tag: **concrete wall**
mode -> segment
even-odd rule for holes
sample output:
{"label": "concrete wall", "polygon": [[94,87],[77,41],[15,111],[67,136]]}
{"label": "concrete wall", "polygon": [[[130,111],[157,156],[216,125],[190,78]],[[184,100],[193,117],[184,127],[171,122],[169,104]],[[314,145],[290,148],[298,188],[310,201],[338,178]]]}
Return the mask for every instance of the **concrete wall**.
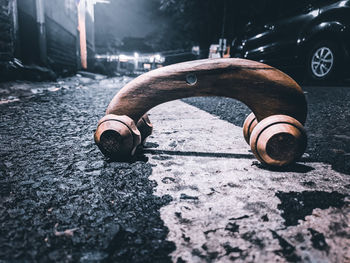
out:
{"label": "concrete wall", "polygon": [[18,0],[18,6],[19,33],[20,43],[20,54],[19,58],[26,64],[37,64],[51,67],[54,71],[74,71],[78,68],[78,64],[79,51],[78,53],[79,40],[77,30],[77,9],[75,0]]}

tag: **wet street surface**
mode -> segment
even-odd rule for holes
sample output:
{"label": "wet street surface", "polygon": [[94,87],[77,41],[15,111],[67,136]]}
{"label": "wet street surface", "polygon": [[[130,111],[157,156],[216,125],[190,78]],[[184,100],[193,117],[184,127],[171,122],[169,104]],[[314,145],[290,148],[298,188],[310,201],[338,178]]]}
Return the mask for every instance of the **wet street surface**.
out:
{"label": "wet street surface", "polygon": [[152,110],[150,116],[155,132],[148,141],[144,150],[140,150],[130,162],[111,162],[103,157],[93,142],[93,133],[109,102],[117,91],[131,79],[125,78],[104,79],[90,81],[83,78],[72,78],[56,83],[36,84],[36,92],[29,92],[26,88],[1,104],[0,195],[0,260],[6,261],[113,262],[244,262],[300,262],[350,262],[349,248],[350,244],[350,204],[349,200],[350,182],[350,113],[350,87],[305,87],[310,108],[306,127],[309,139],[308,149],[301,162],[283,171],[271,171],[258,164],[243,139],[241,126],[249,110],[237,101],[220,98],[193,98],[162,105]]}

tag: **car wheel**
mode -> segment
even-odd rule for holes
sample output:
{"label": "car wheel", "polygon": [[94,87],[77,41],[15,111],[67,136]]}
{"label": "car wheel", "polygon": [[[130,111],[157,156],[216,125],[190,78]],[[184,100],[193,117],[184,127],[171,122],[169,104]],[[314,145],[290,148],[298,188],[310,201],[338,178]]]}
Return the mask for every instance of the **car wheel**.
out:
{"label": "car wheel", "polygon": [[308,75],[310,79],[319,81],[324,80],[328,80],[333,79],[336,75],[338,69],[338,65],[340,61],[339,53],[338,51],[339,49],[335,43],[328,41],[322,41],[314,45],[309,54],[307,62],[307,69]]}

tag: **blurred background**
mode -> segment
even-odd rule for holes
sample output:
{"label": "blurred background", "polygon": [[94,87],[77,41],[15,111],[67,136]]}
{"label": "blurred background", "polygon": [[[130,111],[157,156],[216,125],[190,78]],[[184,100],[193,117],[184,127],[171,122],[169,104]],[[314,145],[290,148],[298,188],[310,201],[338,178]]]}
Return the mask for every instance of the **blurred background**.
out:
{"label": "blurred background", "polygon": [[[32,0],[0,0],[1,5],[0,20],[0,64],[1,80],[25,79],[34,80],[44,80],[67,76],[81,70],[112,76],[121,74],[136,75],[162,66],[184,61],[204,58],[233,57],[247,58],[269,64],[282,69],[302,79],[325,80],[334,76],[349,55],[350,42],[349,37],[349,1],[317,0],[284,1],[270,0],[251,0],[247,1],[229,0],[186,0]],[[326,52],[328,49],[331,53],[324,53],[320,60],[318,52]],[[343,72],[342,79],[347,77],[349,72]]]}

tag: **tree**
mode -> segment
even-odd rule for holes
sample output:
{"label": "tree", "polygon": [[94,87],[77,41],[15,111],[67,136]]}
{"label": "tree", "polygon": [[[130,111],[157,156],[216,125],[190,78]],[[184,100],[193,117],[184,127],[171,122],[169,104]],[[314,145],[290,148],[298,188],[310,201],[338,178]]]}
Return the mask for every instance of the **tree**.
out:
{"label": "tree", "polygon": [[[216,1],[208,0],[158,0],[159,8],[153,9],[153,15],[163,17],[164,23],[159,27],[159,31],[149,36],[149,39],[153,39],[153,45],[166,49],[189,48],[193,45],[200,45],[202,49],[207,49],[211,43],[217,43],[222,34],[223,25],[225,29],[223,36],[231,41],[244,26],[248,21],[259,16],[268,0],[253,0],[249,1],[227,0],[220,0]],[[223,19],[225,10],[226,12],[225,20]]]}

